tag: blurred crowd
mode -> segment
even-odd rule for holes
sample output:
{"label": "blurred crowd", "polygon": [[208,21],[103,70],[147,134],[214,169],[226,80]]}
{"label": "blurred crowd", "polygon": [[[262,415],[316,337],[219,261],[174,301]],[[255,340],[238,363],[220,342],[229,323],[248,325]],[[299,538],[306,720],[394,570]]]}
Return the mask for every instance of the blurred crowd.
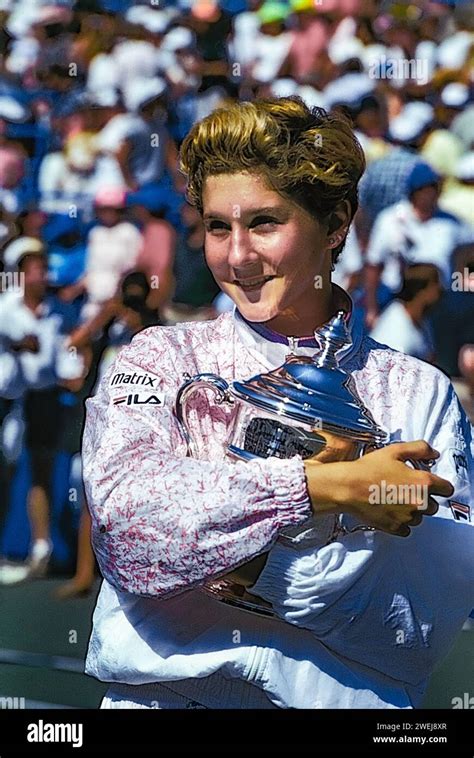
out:
{"label": "blurred crowd", "polygon": [[[472,4],[463,1],[323,0],[77,0],[0,0],[0,559],[0,583],[13,584],[45,573],[54,561],[52,491],[60,453],[67,453],[67,474],[60,499],[64,510],[73,512],[76,573],[61,590],[62,597],[89,590],[94,578],[94,561],[89,542],[90,527],[81,484],[80,442],[85,400],[122,345],[144,326],[214,318],[232,306],[207,269],[203,253],[203,227],[198,213],[185,202],[185,184],[178,165],[179,146],[192,125],[219,105],[264,96],[301,96],[310,106],[342,110],[351,117],[369,165],[360,185],[360,207],[333,279],[348,290],[372,338],[438,366],[451,377],[470,418],[474,418],[474,17]],[[14,501],[22,498],[29,535],[15,544]],[[20,475],[27,479],[26,490],[18,485]]]}

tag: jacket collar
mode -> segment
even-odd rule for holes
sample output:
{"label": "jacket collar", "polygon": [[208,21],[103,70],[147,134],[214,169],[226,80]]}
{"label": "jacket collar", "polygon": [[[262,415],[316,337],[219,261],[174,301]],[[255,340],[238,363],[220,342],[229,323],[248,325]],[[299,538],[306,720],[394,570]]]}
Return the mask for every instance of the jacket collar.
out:
{"label": "jacket collar", "polygon": [[[273,366],[283,363],[289,352],[288,347],[292,343],[293,351],[298,355],[313,355],[319,346],[314,336],[298,337],[288,337],[272,330],[263,324],[247,321],[234,305],[233,315],[237,331],[243,342],[252,352],[257,351],[263,354],[269,364]],[[337,306],[346,311],[346,322],[353,342],[340,354],[341,365],[359,351],[363,333],[363,322],[354,309],[353,302],[349,294],[337,285],[333,284],[335,290]]]}

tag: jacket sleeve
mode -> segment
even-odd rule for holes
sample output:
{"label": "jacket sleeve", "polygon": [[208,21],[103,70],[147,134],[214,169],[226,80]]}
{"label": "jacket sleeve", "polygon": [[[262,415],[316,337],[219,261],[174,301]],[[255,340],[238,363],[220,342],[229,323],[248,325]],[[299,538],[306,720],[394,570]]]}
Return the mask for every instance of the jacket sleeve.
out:
{"label": "jacket sleeve", "polygon": [[[312,513],[301,457],[285,460],[273,458],[261,461],[231,463],[224,460],[200,460],[188,458],[172,409],[176,388],[164,371],[153,375],[153,391],[137,385],[149,373],[150,357],[157,328],[140,333],[121,353],[102,381],[97,394],[88,400],[83,445],[84,484],[93,527],[92,540],[100,568],[104,576],[114,587],[144,596],[167,597],[225,574],[269,548],[282,528],[305,522]],[[134,376],[133,389],[111,386],[112,376]],[[149,356],[145,370],[139,355]],[[160,365],[156,354],[151,365]]]}
{"label": "jacket sleeve", "polygon": [[272,604],[277,615],[286,622],[311,630],[319,639],[340,654],[400,679],[412,677],[415,684],[446,654],[474,605],[474,586],[471,579],[474,568],[474,531],[468,513],[473,501],[473,431],[448,380],[437,371],[437,382],[423,419],[424,433],[418,433],[441,453],[433,472],[453,482],[456,491],[449,500],[438,499],[440,509],[435,517],[426,517],[408,538],[399,538],[380,532],[357,532],[342,537],[330,544],[298,551],[279,541],[270,551],[266,564],[257,581],[249,590]]}

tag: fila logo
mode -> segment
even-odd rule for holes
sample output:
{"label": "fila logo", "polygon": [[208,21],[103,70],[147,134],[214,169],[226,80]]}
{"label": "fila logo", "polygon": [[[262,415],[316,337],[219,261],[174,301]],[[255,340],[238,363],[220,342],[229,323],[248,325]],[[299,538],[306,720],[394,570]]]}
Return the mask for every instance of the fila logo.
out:
{"label": "fila logo", "polygon": [[465,455],[461,453],[453,453],[453,459],[455,464],[456,472],[458,473],[461,467],[462,468],[467,470],[468,466],[467,465],[467,460]]}
{"label": "fila logo", "polygon": [[154,388],[157,377],[153,378],[147,374],[133,373],[134,374],[126,373],[115,373],[111,379],[110,386],[115,386],[127,384],[134,384],[146,387],[150,387]]}
{"label": "fila logo", "polygon": [[470,521],[470,508],[468,505],[452,500],[448,500],[455,520],[461,520]]}
{"label": "fila logo", "polygon": [[148,394],[141,394],[138,393],[134,394],[124,395],[113,398],[113,405],[125,404],[129,406],[134,405],[152,405],[163,406],[164,395]]}

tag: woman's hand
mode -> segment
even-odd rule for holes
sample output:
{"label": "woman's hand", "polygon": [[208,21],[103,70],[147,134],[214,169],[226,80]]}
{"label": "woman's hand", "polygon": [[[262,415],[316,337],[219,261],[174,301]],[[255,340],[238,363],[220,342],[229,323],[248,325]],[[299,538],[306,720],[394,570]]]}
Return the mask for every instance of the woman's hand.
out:
{"label": "woman's hand", "polygon": [[355,517],[362,524],[399,536],[409,536],[411,526],[419,525],[423,516],[436,514],[438,506],[432,495],[450,497],[455,490],[448,481],[427,471],[414,469],[406,464],[409,459],[422,461],[439,457],[439,453],[422,440],[412,442],[396,443],[367,454],[355,461],[346,462],[322,463],[309,459],[304,461],[309,494],[315,514],[345,512]]}

